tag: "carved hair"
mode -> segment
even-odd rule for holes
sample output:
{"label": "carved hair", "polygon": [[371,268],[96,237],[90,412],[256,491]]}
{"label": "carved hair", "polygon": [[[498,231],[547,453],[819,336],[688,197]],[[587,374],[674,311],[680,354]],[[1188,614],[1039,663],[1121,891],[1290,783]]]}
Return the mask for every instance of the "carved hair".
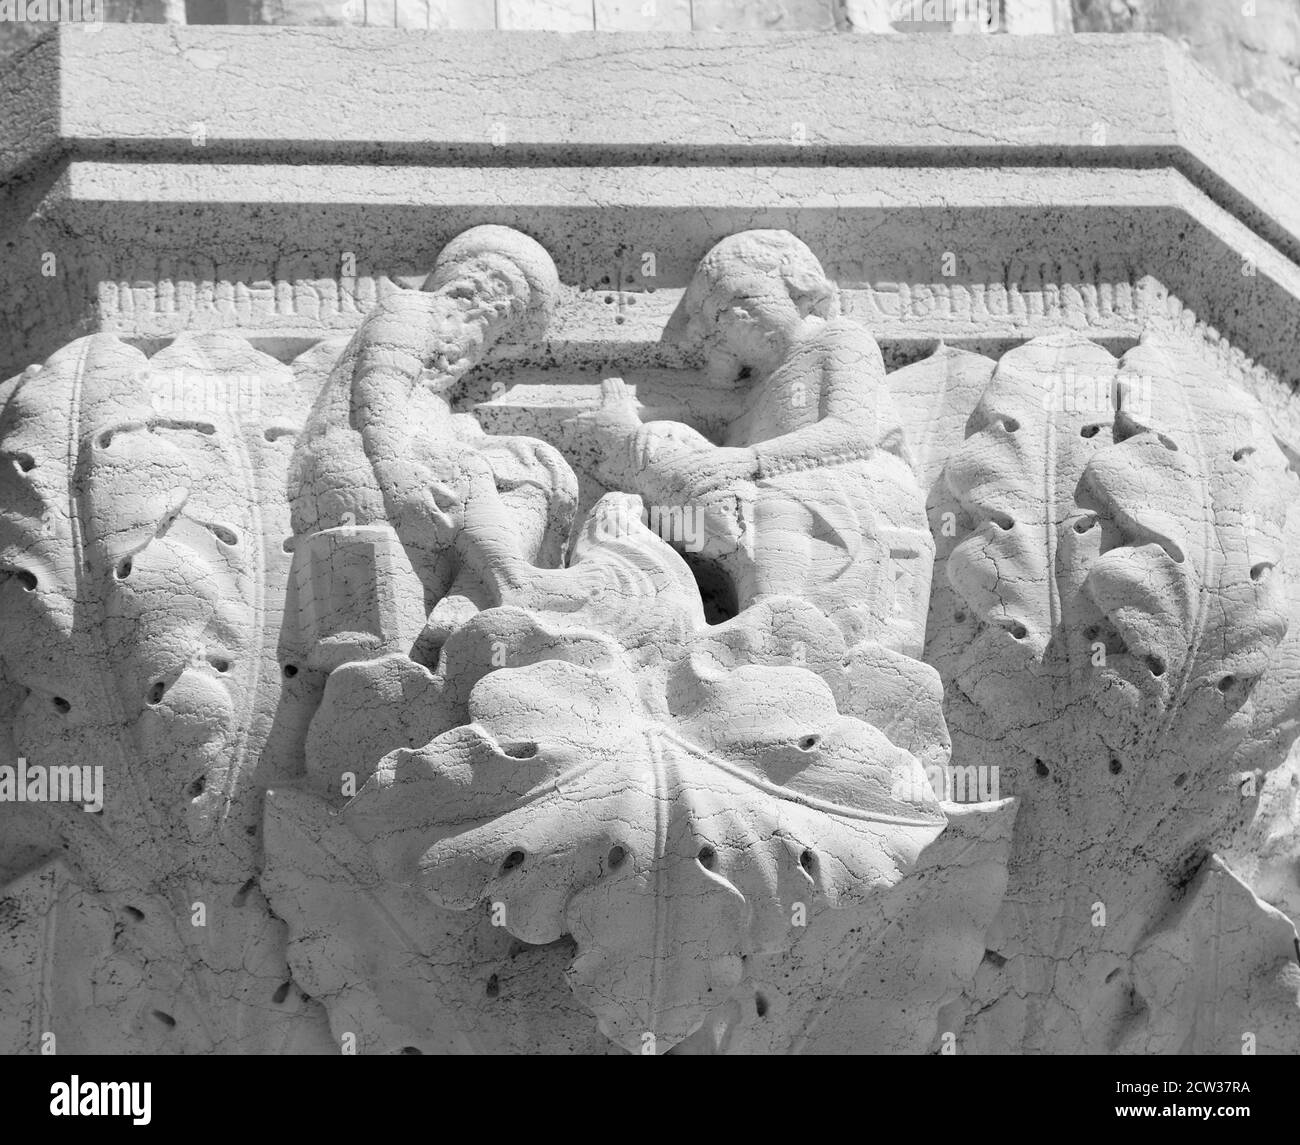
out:
{"label": "carved hair", "polygon": [[523,328],[515,332],[515,338],[541,337],[551,317],[559,291],[559,276],[549,253],[532,238],[511,228],[495,225],[482,225],[470,229],[453,238],[441,251],[423,289],[457,294],[523,323]]}
{"label": "carved hair", "polygon": [[713,246],[701,260],[686,293],[684,305],[690,317],[690,333],[697,338],[705,337],[715,312],[735,302],[754,298],[754,279],[771,279],[771,291],[784,291],[803,315],[814,314],[823,318],[834,318],[839,312],[837,287],[828,278],[816,256],[801,240],[784,230],[749,230],[726,237]]}

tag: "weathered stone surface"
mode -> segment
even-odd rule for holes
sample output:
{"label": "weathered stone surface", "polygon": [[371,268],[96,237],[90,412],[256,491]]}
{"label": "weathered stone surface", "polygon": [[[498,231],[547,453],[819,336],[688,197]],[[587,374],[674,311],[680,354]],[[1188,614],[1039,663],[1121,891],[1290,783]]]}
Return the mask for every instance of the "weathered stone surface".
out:
{"label": "weathered stone surface", "polygon": [[[508,326],[473,333],[462,307],[494,281],[515,283],[485,321],[540,324],[558,285],[548,255],[522,236],[487,226],[461,236],[440,256],[427,293],[395,295],[353,338],[316,405],[294,467],[296,553],[323,529],[366,541],[374,519],[391,520],[415,567],[389,572],[435,602],[425,631],[390,642],[352,635],[352,598],[327,600],[342,622],[307,634],[304,662],[329,675],[308,738],[307,773],[325,797],[355,796],[335,826],[325,805],[286,800],[268,846],[278,908],[295,938],[312,933],[318,851],[301,841],[351,832],[368,846],[367,879],[419,887],[442,910],[486,909],[514,937],[540,947],[570,936],[577,946],[568,980],[607,1036],[630,1052],[671,1049],[708,1025],[716,1038],[732,1028],[718,997],[779,996],[753,976],[797,947],[803,961],[831,956],[844,939],[822,935],[826,908],[872,910],[944,830],[925,765],[942,770],[947,745],[934,673],[918,662],[932,545],[894,420],[858,416],[885,401],[880,353],[860,326],[832,319],[837,294],[803,244],[782,232],[754,232],[726,241],[704,259],[686,307],[694,333],[712,345],[715,371],[754,370],[754,397],[734,426],[737,444],[717,447],[684,423],[641,422],[627,387],[610,385],[601,406],[577,419],[599,453],[574,457],[580,478],[643,495],[606,494],[592,507],[567,563],[546,522],[558,511],[564,535],[578,483],[534,475],[532,499],[515,498],[496,453],[510,438],[451,443],[449,410],[432,395],[420,428],[409,399],[373,387],[412,386],[431,365],[434,390],[449,387]],[[732,620],[710,627],[696,582],[679,552],[716,561],[733,586]],[[793,1045],[811,994],[767,1022],[776,1045]],[[431,480],[401,473],[407,458],[428,458],[441,472]],[[886,695],[901,676],[912,710],[901,720]],[[424,714],[394,712],[391,699],[418,690]],[[373,980],[324,990],[327,1006],[340,991],[375,995]],[[567,463],[519,440],[545,468],[567,472]],[[753,308],[752,331],[729,316],[743,298]],[[390,1019],[375,1014],[361,1035],[383,1039]],[[414,1043],[454,1035],[437,1019]],[[319,979],[308,944],[303,974]],[[600,455],[641,460],[607,468]],[[382,415],[358,424],[355,409]],[[984,852],[996,862],[996,833]]]}
{"label": "weathered stone surface", "polygon": [[1288,125],[1300,139],[1300,95],[1297,91],[1297,79],[1300,75],[1300,7],[1288,0],[1074,0],[1074,25],[1079,32],[1160,32],[1188,51],[1190,55],[1234,88],[1254,106]]}
{"label": "weathered stone surface", "polygon": [[[1043,1052],[1166,1051],[1166,1035],[1186,1050],[1194,1030],[1138,1035],[1121,1001],[1134,988],[1156,1014],[1168,1008],[1149,994],[1168,985],[1160,973],[1135,979],[1190,875],[1255,805],[1261,770],[1278,765],[1295,736],[1295,590],[1277,569],[1294,564],[1294,477],[1254,402],[1228,387],[1194,348],[1153,334],[1119,360],[1076,335],[1034,340],[1002,357],[965,425],[965,441],[949,456],[931,498],[931,523],[951,538],[940,552],[925,655],[943,676],[955,766],[998,767],[1021,803],[1004,916],[995,929],[998,964],[984,973],[964,1036],[986,1051],[1024,1047]],[[1228,1042],[1194,1044],[1202,1052],[1232,1052],[1241,1030],[1254,1029],[1247,1002],[1223,1000],[1219,1018]],[[1275,1053],[1294,1043],[1295,1033],[1272,1023]],[[972,388],[952,388],[959,413],[968,410]],[[1200,996],[1215,989],[1209,981],[1190,987]]]}
{"label": "weathered stone surface", "polygon": [[[21,58],[10,79],[21,114],[0,130],[6,171],[20,172],[9,220],[5,319],[24,334],[8,368],[19,369],[52,353],[72,322],[152,338],[183,328],[243,328],[256,338],[310,340],[321,326],[352,330],[390,280],[419,280],[444,241],[483,220],[524,226],[557,256],[566,291],[552,341],[591,326],[630,349],[653,346],[699,254],[724,235],[751,226],[793,229],[815,250],[845,291],[845,308],[870,323],[890,362],[908,361],[936,339],[982,351],[1080,322],[1131,340],[1152,314],[1137,284],[1151,277],[1237,356],[1236,370],[1256,364],[1291,383],[1299,334],[1286,300],[1300,292],[1292,259],[1299,227],[1279,173],[1294,162],[1281,134],[1259,117],[1237,130],[1238,105],[1161,38],[830,37],[808,56],[803,39],[774,33],[647,35],[627,62],[631,33],[614,38],[319,28],[291,32],[303,74],[348,87],[350,100],[334,101],[284,74],[274,32],[258,29],[105,29],[94,37],[71,33]],[[537,116],[493,80],[518,51],[530,55]],[[72,91],[121,82],[124,53],[134,57],[131,98],[89,111]],[[402,84],[378,83],[347,38],[373,43]],[[1024,87],[1010,78],[1044,66],[1056,77],[1026,116]],[[235,57],[257,84],[210,84]],[[877,89],[865,77],[895,72],[916,82]],[[33,274],[48,251],[60,259],[55,275]],[[601,115],[592,117],[583,92],[602,91]],[[639,272],[646,251],[656,256],[654,279]],[[688,95],[679,80],[684,68],[699,77]]]}
{"label": "weathered stone surface", "polygon": [[[109,29],[40,43],[0,80],[7,381],[0,382],[0,1041],[13,1051],[224,1053],[1242,1053],[1293,1053],[1300,1043],[1294,742],[1300,727],[1300,414],[1300,218],[1285,186],[1299,168],[1286,136],[1158,37],[864,36],[685,31],[685,24],[803,19],[820,6],[674,6],[683,33],[458,32],[470,6],[398,4],[320,18],[397,27]],[[626,5],[494,6],[494,22],[634,26],[647,15]],[[1061,5],[1003,5],[1010,31],[1060,21]]]}
{"label": "weathered stone surface", "polygon": [[[78,802],[14,802],[13,780],[0,809],[32,843],[4,859],[22,906],[5,935],[13,942],[58,916],[73,928],[66,941],[54,936],[52,980],[31,993],[7,984],[2,1033],[7,1052],[34,1052],[51,1029],[70,1053],[122,1050],[122,1021],[140,1051],[261,1052],[322,1045],[323,1011],[286,990],[283,929],[256,888],[262,791],[253,774],[260,754],[269,750],[282,679],[277,647],[288,559],[279,542],[289,527],[283,489],[292,431],[304,408],[290,370],[232,336],[181,337],[152,358],[104,333],[80,341],[0,389],[4,514],[0,530],[0,639],[6,684],[15,693],[3,752],[5,768],[66,769],[83,781]],[[37,873],[16,869],[35,844],[60,856]],[[115,982],[120,988],[86,997],[85,984]],[[48,990],[58,1003],[53,1014],[42,1003]]]}

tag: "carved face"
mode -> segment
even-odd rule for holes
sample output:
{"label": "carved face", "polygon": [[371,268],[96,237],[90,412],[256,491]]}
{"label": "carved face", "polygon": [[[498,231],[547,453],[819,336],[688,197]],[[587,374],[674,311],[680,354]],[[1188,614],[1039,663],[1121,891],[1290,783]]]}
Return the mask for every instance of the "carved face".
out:
{"label": "carved face", "polygon": [[455,265],[451,274],[440,275],[439,294],[471,302],[474,308],[494,310],[501,315],[511,313],[522,315],[528,307],[531,294],[527,280],[519,268],[500,256],[480,256],[476,259]]}
{"label": "carved face", "polygon": [[442,251],[423,289],[471,300],[477,305],[494,308],[501,317],[510,317],[521,324],[513,330],[513,337],[525,340],[543,336],[560,289],[557,272],[549,254],[533,239],[509,228],[486,225],[472,228],[453,239]]}
{"label": "carved face", "polygon": [[769,280],[754,280],[745,283],[713,311],[705,337],[718,344],[745,366],[766,371],[774,369],[784,356],[791,337],[801,321],[801,314],[792,299]]}

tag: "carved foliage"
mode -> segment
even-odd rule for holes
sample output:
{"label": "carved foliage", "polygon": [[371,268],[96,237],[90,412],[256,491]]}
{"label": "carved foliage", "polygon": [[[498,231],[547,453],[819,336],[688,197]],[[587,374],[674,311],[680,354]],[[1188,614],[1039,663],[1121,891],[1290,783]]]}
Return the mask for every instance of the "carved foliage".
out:
{"label": "carved foliage", "polygon": [[1145,753],[1190,749],[1222,755],[1250,732],[1250,691],[1265,672],[1287,628],[1281,558],[1285,511],[1285,465],[1255,405],[1208,372],[1199,357],[1178,345],[1146,340],[1117,364],[1098,346],[1065,336],[1034,341],[1004,356],[968,427],[968,440],[947,466],[947,481],[973,526],[947,561],[948,580],[971,611],[977,630],[966,648],[941,664],[959,689],[1027,749],[1050,754],[1064,718],[1093,720],[1098,750]]}
{"label": "carved foliage", "polygon": [[[0,653],[7,677],[23,693],[12,718],[12,749],[34,767],[103,768],[103,815],[67,802],[9,804],[5,813],[38,823],[50,851],[64,851],[59,893],[99,896],[119,925],[96,926],[93,911],[85,922],[98,978],[138,983],[127,1003],[103,991],[97,1002],[139,1006],[132,1034],[151,1049],[256,1050],[264,1037],[283,1045],[285,1025],[319,1016],[287,988],[280,929],[254,888],[261,801],[251,774],[275,711],[280,680],[275,648],[287,558],[279,546],[288,526],[282,486],[288,452],[278,435],[302,416],[287,369],[234,337],[183,337],[151,359],[107,334],[76,341],[0,393]],[[97,1024],[77,1009],[81,990],[61,978],[54,943],[44,970],[63,1009],[43,1019],[69,1050],[119,1049],[113,1038],[96,1045]],[[24,924],[45,927],[70,917],[50,900],[45,918],[32,915]],[[23,1018],[9,1032],[16,1048],[40,1032]],[[195,903],[204,905],[204,926],[193,925]]]}
{"label": "carved foliage", "polygon": [[[1032,341],[1001,358],[944,473],[957,531],[932,603],[928,656],[943,676],[956,766],[1000,766],[1004,792],[1021,800],[1006,909],[989,942],[999,957],[977,976],[968,1038],[987,1051],[1111,1052],[1123,1045],[1172,1045],[1132,999],[1158,994],[1139,949],[1184,941],[1171,908],[1214,846],[1250,809],[1235,768],[1277,766],[1293,736],[1297,684],[1294,594],[1284,575],[1284,539],[1292,479],[1255,402],[1226,383],[1191,342],[1148,335],[1120,361],[1078,336],[1065,334]],[[1226,994],[1217,1020],[1245,1020]]]}
{"label": "carved foliage", "polygon": [[[687,609],[676,625],[664,623],[652,663],[640,642],[627,646],[587,624],[613,615],[595,591],[589,609],[521,612],[509,605],[482,613],[451,636],[428,692],[446,706],[453,691],[464,697],[446,710],[447,729],[422,749],[393,751],[345,812],[344,821],[369,846],[378,873],[391,882],[417,885],[440,907],[467,910],[487,903],[510,933],[536,946],[571,936],[578,945],[569,980],[609,1036],[629,1050],[666,1049],[690,1035],[746,976],[746,960],[786,949],[801,933],[801,916],[872,900],[901,877],[944,824],[918,759],[875,727],[837,709],[833,687],[796,657],[840,677],[865,671],[828,620],[802,602],[777,600],[710,632],[679,557],[649,531],[635,524],[626,536],[595,540],[572,571],[609,562],[632,631],[640,628],[639,612]],[[390,671],[382,661],[339,670],[379,679]],[[756,662],[782,644],[782,666]],[[309,857],[291,853],[276,859],[301,869]],[[295,923],[295,900],[286,894],[284,908]]]}

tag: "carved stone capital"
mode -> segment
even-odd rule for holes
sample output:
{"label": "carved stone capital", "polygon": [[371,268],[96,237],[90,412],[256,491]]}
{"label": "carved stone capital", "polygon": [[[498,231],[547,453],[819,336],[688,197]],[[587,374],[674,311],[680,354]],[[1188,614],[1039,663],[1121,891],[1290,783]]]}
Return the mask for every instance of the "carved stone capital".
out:
{"label": "carved stone capital", "polygon": [[[345,27],[295,31],[290,70],[273,29],[107,29],[39,43],[0,77],[0,281],[0,615],[0,1050],[101,1053],[1241,1053],[1293,1053],[1300,1042],[1296,770],[1300,712],[1300,414],[1300,214],[1285,189],[1300,176],[1290,139],[1160,40],[994,36],[504,36],[478,40]],[[241,75],[214,89],[211,72],[239,52]],[[528,104],[505,82],[527,56]],[[72,98],[83,87],[114,92],[101,107]],[[1054,83],[1026,95],[1027,66]]]}

